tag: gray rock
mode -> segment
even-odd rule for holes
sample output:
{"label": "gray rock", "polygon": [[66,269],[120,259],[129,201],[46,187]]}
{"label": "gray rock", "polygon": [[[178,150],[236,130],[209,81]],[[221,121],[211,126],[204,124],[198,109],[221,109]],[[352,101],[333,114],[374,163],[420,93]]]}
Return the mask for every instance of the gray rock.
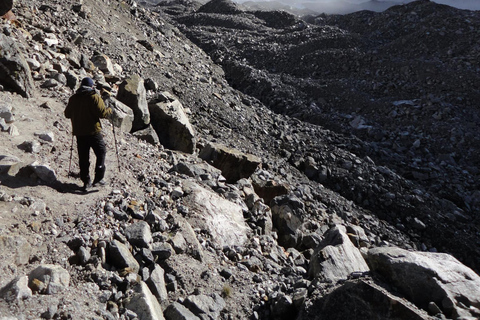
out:
{"label": "gray rock", "polygon": [[211,164],[222,171],[222,175],[227,179],[227,182],[234,183],[240,179],[250,177],[257,168],[261,162],[261,159],[253,155],[243,153],[238,150],[232,149],[220,144],[214,143],[209,143],[199,152],[199,157]]}
{"label": "gray rock", "polygon": [[48,183],[52,183],[56,181],[57,181],[57,179],[55,171],[49,167],[50,166],[46,164],[42,164],[36,161],[29,165],[29,166],[37,176],[39,179]]}
{"label": "gray rock", "polygon": [[139,221],[129,225],[125,229],[125,235],[130,243],[135,246],[140,247],[145,247],[143,248],[149,247],[153,240],[150,227],[148,223],[144,221]]}
{"label": "gray rock", "polygon": [[19,158],[9,155],[0,155],[0,173],[5,173],[10,176],[15,176],[24,165]]}
{"label": "gray rock", "polygon": [[15,121],[15,119],[12,107],[9,105],[3,104],[1,105],[0,106],[0,118],[2,118],[4,119],[6,123],[11,123]]}
{"label": "gray rock", "polygon": [[154,295],[151,292],[148,287],[144,282],[141,282],[136,285],[134,289],[135,291],[131,298],[128,299],[125,303],[125,307],[131,310],[137,314],[139,319],[144,320],[164,320],[163,312],[161,307]]}
{"label": "gray rock", "polygon": [[183,198],[184,202],[192,212],[197,213],[191,217],[187,217],[193,228],[198,228],[208,230],[212,236],[212,241],[221,248],[225,246],[242,245],[246,240],[249,229],[244,220],[242,206],[226,200],[215,193],[208,190],[200,186],[193,182],[185,181],[183,187],[186,194]]}
{"label": "gray rock", "polygon": [[325,238],[320,245],[316,248],[309,265],[309,276],[319,278],[325,281],[330,281],[335,282],[341,280],[347,279],[352,272],[365,272],[370,270],[358,248],[356,248],[350,240],[347,234],[345,226],[337,225],[325,234]]}
{"label": "gray rock", "polygon": [[203,319],[205,315],[211,319],[219,319],[220,312],[225,308],[226,304],[225,300],[215,293],[209,296],[203,294],[197,295],[191,295],[186,298],[184,302],[184,305],[197,316]]}
{"label": "gray rock", "polygon": [[164,313],[166,320],[200,320],[200,318],[199,318],[183,305],[177,302],[173,302],[173,303],[169,305],[166,309]]}
{"label": "gray rock", "polygon": [[112,117],[111,117],[113,125],[119,129],[124,132],[130,132],[132,128],[134,119],[134,114],[133,110],[126,105],[115,98],[111,96],[103,96],[106,106],[112,108]]}
{"label": "gray rock", "polygon": [[[28,277],[29,282],[28,283],[29,286],[34,292],[39,291],[40,293],[51,294],[55,294],[60,292],[69,286],[70,280],[70,276],[68,272],[63,268],[61,266],[49,264],[39,266],[31,272]],[[39,281],[44,285],[38,286],[38,281]]]}
{"label": "gray rock", "polygon": [[173,248],[169,243],[163,242],[152,243],[151,250],[153,255],[158,257],[159,260],[163,260],[167,259],[174,253],[174,249]]}
{"label": "gray rock", "polygon": [[44,141],[49,142],[54,142],[55,138],[54,137],[54,133],[52,132],[41,132],[37,133],[34,133],[34,137],[35,136],[39,138]]}
{"label": "gray rock", "polygon": [[104,54],[100,53],[97,53],[93,55],[91,59],[92,63],[106,75],[109,76],[114,76],[116,75],[114,69],[113,64],[110,58]]}
{"label": "gray rock", "polygon": [[23,276],[14,279],[2,288],[0,290],[0,298],[4,299],[5,301],[10,302],[17,300],[24,300],[30,298],[32,295],[32,290],[28,286],[28,276]]}
{"label": "gray rock", "polygon": [[0,81],[5,87],[10,88],[21,95],[28,98],[34,95],[35,88],[33,79],[31,75],[31,71],[22,53],[19,49],[13,38],[8,37],[2,33],[0,35],[0,68],[2,71],[0,74]]}
{"label": "gray rock", "polygon": [[146,97],[146,90],[144,86],[144,80],[137,75],[132,75],[131,77],[123,81],[119,87],[117,95],[117,99],[126,105],[133,110],[134,118],[131,131],[134,132],[146,128],[150,123],[150,115]]}
{"label": "gray rock", "polygon": [[278,197],[273,200],[271,205],[272,219],[273,225],[277,231],[279,244],[288,247],[297,247],[299,240],[298,233],[297,231],[302,224],[301,217],[304,211],[304,206],[302,201],[293,195],[286,195],[284,196]]}
{"label": "gray rock", "polygon": [[188,153],[193,153],[196,145],[196,138],[194,130],[190,123],[188,118],[181,103],[170,94],[167,92],[163,92],[160,97],[160,98],[150,103],[148,107],[151,117],[151,124],[157,133],[161,143],[166,148],[176,150]]}
{"label": "gray rock", "polygon": [[155,265],[155,267],[151,273],[149,278],[146,282],[149,287],[151,291],[156,297],[163,309],[168,305],[168,294],[166,288],[164,276],[164,271],[159,265]]}
{"label": "gray rock", "polygon": [[153,145],[158,145],[160,142],[159,138],[156,132],[150,124],[147,128],[134,132],[133,135],[139,139],[147,142]]}
{"label": "gray rock", "polygon": [[354,281],[347,281],[346,283],[321,297],[312,300],[310,307],[318,317],[310,317],[302,312],[298,315],[296,319],[324,319],[319,315],[333,315],[327,319],[352,319],[352,314],[356,320],[369,320],[373,319],[392,320],[433,320],[426,312],[419,309],[409,302],[390,293],[380,286],[372,282],[368,282],[360,280]]}
{"label": "gray rock", "polygon": [[41,149],[41,145],[38,141],[34,140],[35,141],[25,141],[21,144],[18,147],[26,152],[31,153],[39,153]]}
{"label": "gray rock", "polygon": [[480,308],[480,276],[450,255],[442,253],[418,252],[413,252],[394,247],[382,247],[369,250],[367,259],[372,271],[381,275],[398,288],[410,300],[422,308],[427,309],[430,302],[433,302],[440,307],[446,316],[455,318],[466,313],[465,308],[469,306]]}
{"label": "gray rock", "polygon": [[130,268],[133,272],[138,273],[140,267],[138,263],[133,256],[127,246],[117,240],[113,240],[109,245],[108,250],[108,261],[118,268],[120,269],[125,268]]}

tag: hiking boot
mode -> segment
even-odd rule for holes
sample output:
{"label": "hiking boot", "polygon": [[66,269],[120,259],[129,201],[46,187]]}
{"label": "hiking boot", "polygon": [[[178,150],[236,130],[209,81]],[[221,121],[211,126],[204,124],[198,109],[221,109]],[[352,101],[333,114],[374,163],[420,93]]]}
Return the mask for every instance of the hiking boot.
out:
{"label": "hiking boot", "polygon": [[89,181],[83,184],[85,185],[80,189],[83,189],[81,190],[85,192],[87,191],[92,187],[92,183]]}
{"label": "hiking boot", "polygon": [[103,180],[99,180],[101,181],[94,181],[92,186],[97,186],[102,187],[100,186],[105,186],[106,182]]}

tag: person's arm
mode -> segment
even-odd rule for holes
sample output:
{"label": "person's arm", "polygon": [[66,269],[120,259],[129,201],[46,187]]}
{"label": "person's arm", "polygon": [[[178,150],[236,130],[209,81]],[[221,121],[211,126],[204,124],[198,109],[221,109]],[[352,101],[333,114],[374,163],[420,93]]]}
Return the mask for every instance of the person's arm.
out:
{"label": "person's arm", "polygon": [[106,107],[104,102],[100,95],[96,94],[95,94],[93,98],[95,99],[95,103],[97,107],[99,117],[102,118],[108,118],[112,113],[112,109],[108,107]]}
{"label": "person's arm", "polygon": [[71,98],[70,98],[67,104],[67,106],[64,111],[64,114],[66,118],[71,119],[72,117],[72,109]]}

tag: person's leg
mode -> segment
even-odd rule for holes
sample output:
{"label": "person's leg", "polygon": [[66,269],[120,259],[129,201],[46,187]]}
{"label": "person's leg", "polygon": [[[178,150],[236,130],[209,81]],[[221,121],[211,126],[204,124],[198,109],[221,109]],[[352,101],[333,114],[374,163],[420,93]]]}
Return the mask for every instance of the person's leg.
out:
{"label": "person's leg", "polygon": [[89,158],[90,146],[90,140],[88,136],[77,136],[77,147],[79,159],[80,175],[80,177],[85,186],[86,185],[90,182],[89,168],[90,166]]}
{"label": "person's leg", "polygon": [[106,169],[105,165],[106,153],[106,148],[105,143],[103,137],[101,133],[98,133],[92,137],[92,147],[96,156],[95,175],[94,181],[93,183],[95,184],[101,181],[104,177]]}

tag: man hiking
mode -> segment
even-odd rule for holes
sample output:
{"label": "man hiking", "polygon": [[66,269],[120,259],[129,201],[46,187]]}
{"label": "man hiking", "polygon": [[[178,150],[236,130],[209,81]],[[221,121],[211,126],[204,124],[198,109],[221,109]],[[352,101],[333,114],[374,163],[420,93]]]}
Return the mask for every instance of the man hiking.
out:
{"label": "man hiking", "polygon": [[[64,113],[67,118],[71,119],[73,135],[75,135],[77,140],[77,148],[79,157],[80,177],[84,184],[82,190],[86,191],[93,186],[106,184],[103,180],[106,170],[105,166],[106,148],[101,131],[102,129],[100,118],[108,118],[112,113],[112,109],[106,107],[104,102],[101,97],[94,89],[94,82],[91,78],[87,77],[81,81],[81,86],[70,98]],[[90,153],[90,148],[92,148],[96,156],[95,175],[92,185],[89,172],[90,164],[89,157]]]}

